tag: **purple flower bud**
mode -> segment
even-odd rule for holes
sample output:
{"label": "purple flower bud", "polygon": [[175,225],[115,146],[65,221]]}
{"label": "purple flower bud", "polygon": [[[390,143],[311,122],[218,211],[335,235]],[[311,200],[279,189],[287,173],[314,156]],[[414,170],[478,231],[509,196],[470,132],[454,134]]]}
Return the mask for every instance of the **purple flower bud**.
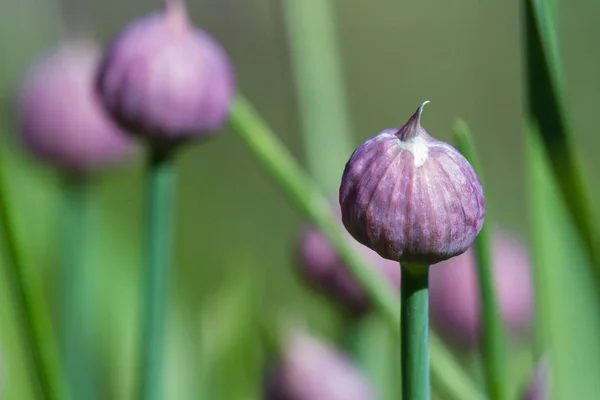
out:
{"label": "purple flower bud", "polygon": [[[433,324],[440,334],[461,346],[470,347],[477,345],[481,328],[480,305],[476,263],[472,248],[463,254],[441,263],[439,268],[435,268],[430,271],[430,312]],[[515,336],[525,333],[530,326],[533,316],[533,297],[528,254],[524,245],[512,237],[499,230],[494,237],[493,252],[493,273],[496,294],[502,317],[509,333]]]}
{"label": "purple flower bud", "polygon": [[549,400],[551,397],[549,391],[549,358],[546,356],[541,358],[535,370],[531,380],[529,386],[523,394],[520,400]]}
{"label": "purple flower bud", "polygon": [[97,86],[107,110],[123,126],[154,141],[172,143],[193,137],[204,137],[217,128],[225,121],[235,88],[233,70],[227,57],[220,45],[206,33],[194,27],[188,19],[183,0],[171,0],[166,2],[164,11],[154,13],[133,22],[116,37],[105,54],[97,81]]}
{"label": "purple flower bud", "polygon": [[107,115],[101,105],[93,86],[99,55],[97,47],[90,42],[79,40],[67,40],[58,49],[35,64],[28,73],[22,89],[19,105],[19,122],[22,141],[31,152],[46,162],[72,173],[90,173],[119,161],[131,153],[132,145],[126,136]]}
{"label": "purple flower bud", "polygon": [[305,334],[297,333],[291,337],[284,350],[282,358],[267,385],[265,398],[269,400],[372,400],[377,398],[371,385],[347,359],[339,353],[316,339]]}
{"label": "purple flower bud", "polygon": [[[314,227],[302,229],[297,251],[297,260],[296,265],[298,273],[311,285],[339,302],[349,312],[359,314],[366,312],[370,309],[369,300],[361,286],[357,283],[336,251],[322,233]],[[357,242],[348,235],[348,240],[362,256],[364,260],[386,279],[390,281],[400,291],[400,265],[396,262],[381,258],[377,253]],[[337,207],[339,215],[339,206]]]}
{"label": "purple flower bud", "polygon": [[404,125],[398,128],[384,130],[364,143],[356,149],[345,167],[339,197],[344,225],[352,236],[387,259],[414,264],[434,264],[462,253],[470,247],[482,227],[485,214],[485,206],[481,183],[468,161],[453,147],[430,136],[420,125],[420,118],[425,102]]}

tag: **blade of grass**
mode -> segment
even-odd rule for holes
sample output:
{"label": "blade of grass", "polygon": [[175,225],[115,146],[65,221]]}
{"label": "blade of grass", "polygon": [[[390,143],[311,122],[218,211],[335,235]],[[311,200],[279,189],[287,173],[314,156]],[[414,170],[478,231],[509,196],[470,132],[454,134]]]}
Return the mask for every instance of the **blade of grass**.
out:
{"label": "blade of grass", "polygon": [[[334,215],[326,198],[300,167],[289,152],[243,97],[238,96],[233,105],[230,117],[230,125],[271,176],[281,187],[293,203],[321,230],[337,251],[348,266],[350,271],[357,281],[361,283],[376,308],[388,323],[391,329],[396,335],[400,335],[400,310],[398,299],[390,284],[373,272],[349,244]],[[477,388],[435,336],[431,334],[430,339],[431,373],[433,379],[441,385],[450,397],[465,400],[483,398]]]}
{"label": "blade of grass", "polygon": [[[327,195],[337,194],[343,169],[353,149],[349,118],[345,98],[342,68],[339,54],[333,6],[331,0],[286,0],[281,3],[287,34],[287,38],[302,127],[302,135],[307,171]],[[361,365],[363,360],[358,359],[358,350],[360,339],[360,318],[346,318],[343,324],[344,338],[343,345],[351,356]]]}
{"label": "blade of grass", "polygon": [[64,399],[65,395],[55,339],[50,323],[48,310],[44,307],[45,302],[40,283],[31,270],[31,263],[26,258],[26,253],[19,239],[17,226],[8,196],[9,192],[5,175],[2,169],[2,161],[0,158],[0,225],[3,235],[3,240],[5,263],[16,310],[15,314],[19,319],[22,336],[30,363],[30,367],[39,388],[38,394],[42,398],[48,400],[57,400]]}
{"label": "blade of grass", "polygon": [[528,109],[530,116],[539,129],[534,132],[538,134],[547,154],[561,193],[569,211],[582,237],[587,251],[592,259],[597,281],[600,283],[600,239],[598,227],[594,223],[594,217],[588,189],[583,178],[578,155],[574,147],[565,110],[562,73],[556,27],[556,13],[553,1],[537,0],[523,0],[524,12],[524,29],[525,33],[524,44],[528,98]]}
{"label": "blade of grass", "polygon": [[532,123],[527,132],[526,139],[530,219],[531,250],[536,301],[537,330],[538,354],[549,352],[552,400],[589,399],[597,397],[597,378],[600,374],[600,316],[596,306],[600,301],[599,289],[595,283],[583,242],[576,233],[577,228],[572,220],[551,169],[551,164],[536,126]]}
{"label": "blade of grass", "polygon": [[[479,294],[481,305],[480,313],[483,322],[482,339],[482,355],[488,398],[495,400],[503,400],[507,398],[506,387],[506,376],[504,355],[506,351],[506,341],[500,312],[495,291],[494,284],[492,252],[492,234],[489,222],[484,225],[475,241],[474,249],[475,253],[479,286]],[[485,188],[483,173],[475,145],[468,126],[464,121],[459,121],[454,124],[453,131],[454,138],[458,149],[472,165]],[[486,220],[490,221],[489,210],[486,210]]]}
{"label": "blade of grass", "polygon": [[345,98],[341,64],[339,56],[335,26],[333,6],[330,0],[286,0],[281,3],[284,12],[285,24],[301,118],[303,142],[308,172],[327,194],[337,192],[344,166],[352,151],[352,143],[349,120]]}

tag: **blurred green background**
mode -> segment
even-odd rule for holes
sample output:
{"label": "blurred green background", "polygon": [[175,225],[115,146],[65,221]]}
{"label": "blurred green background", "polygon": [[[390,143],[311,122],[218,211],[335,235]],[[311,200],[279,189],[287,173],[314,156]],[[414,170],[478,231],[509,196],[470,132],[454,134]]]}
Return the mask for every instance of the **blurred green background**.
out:
{"label": "blurred green background", "polygon": [[[292,251],[302,219],[237,138],[226,130],[219,138],[185,149],[177,160],[178,180],[175,262],[172,278],[169,326],[168,399],[190,399],[198,380],[214,381],[224,399],[243,399],[255,390],[259,355],[254,345],[258,339],[252,327],[260,317],[283,311],[301,313],[315,330],[332,337],[339,318],[333,309],[302,286],[291,271]],[[400,125],[423,100],[432,100],[423,117],[424,127],[437,138],[450,141],[450,126],[457,116],[469,122],[477,143],[488,183],[486,198],[497,222],[526,236],[523,118],[523,85],[519,2],[480,0],[418,2],[337,0],[334,5],[355,145],[384,128]],[[105,370],[107,399],[129,392],[134,369],[139,298],[142,156],[124,168],[92,182],[89,220],[87,266],[93,275],[97,351],[111,368]],[[32,160],[19,148],[14,136],[14,100],[25,68],[43,51],[59,42],[63,31],[58,3],[47,0],[1,0],[0,5],[0,84],[2,148],[13,200],[18,206],[19,227],[33,264],[46,281],[49,304],[56,304],[60,181],[55,173]],[[239,86],[294,154],[302,160],[299,121],[279,0],[189,0],[188,5],[192,20],[217,38],[227,50],[236,67]],[[596,153],[600,143],[595,124],[600,96],[600,48],[594,39],[600,34],[600,3],[590,0],[560,3],[560,28],[568,106],[578,147],[596,200],[600,193],[594,173],[600,166]],[[0,361],[3,373],[0,379],[0,399],[32,399],[5,280],[0,273]],[[103,44],[128,22],[159,7],[159,1],[87,1],[92,30]],[[209,357],[219,358],[223,370],[203,371],[196,356],[204,347]],[[233,387],[220,383],[216,376],[241,382]]]}

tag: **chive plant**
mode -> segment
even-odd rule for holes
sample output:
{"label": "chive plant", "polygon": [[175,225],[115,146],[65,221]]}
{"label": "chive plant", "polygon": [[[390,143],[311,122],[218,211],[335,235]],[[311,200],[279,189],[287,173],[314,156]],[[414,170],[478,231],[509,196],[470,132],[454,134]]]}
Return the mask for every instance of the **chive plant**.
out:
{"label": "chive plant", "polygon": [[[234,77],[228,58],[218,43],[205,32],[194,27],[188,17],[185,2],[181,0],[165,0],[163,10],[141,18],[129,24],[112,42],[105,53],[97,80],[97,87],[105,107],[114,119],[148,144],[149,156],[145,176],[145,226],[144,279],[137,396],[141,399],[161,399],[163,395],[164,338],[173,233],[172,220],[175,186],[174,156],[181,144],[190,140],[207,138],[218,129],[227,116],[229,103],[234,91]],[[138,74],[141,68],[145,74]]]}
{"label": "chive plant", "polygon": [[403,126],[396,128],[383,130],[355,150],[345,168],[340,189],[340,201],[343,223],[350,234],[357,240],[379,253],[382,257],[400,262],[402,269],[401,301],[402,307],[402,392],[405,399],[430,400],[428,284],[429,266],[465,252],[473,243],[483,224],[485,209],[481,184],[469,162],[452,147],[431,137],[420,125],[424,102]]}
{"label": "chive plant", "polygon": [[99,58],[99,49],[91,40],[85,39],[81,33],[69,32],[67,38],[53,51],[36,62],[29,71],[22,89],[19,107],[19,129],[20,139],[32,155],[59,171],[63,177],[63,236],[61,271],[61,330],[60,335],[63,360],[70,394],[75,398],[93,398],[92,383],[94,374],[91,356],[90,327],[90,300],[94,296],[85,262],[85,200],[88,183],[99,172],[122,161],[131,154],[132,145],[125,135],[106,115],[94,90],[94,79]]}
{"label": "chive plant", "polygon": [[[335,218],[332,214],[330,206],[317,187],[297,164],[285,147],[280,143],[272,132],[243,97],[238,96],[231,113],[230,122],[233,129],[271,176],[282,188],[296,207],[308,217],[330,242],[344,261],[352,275],[362,286],[374,306],[389,325],[391,331],[400,336],[400,312],[396,295],[392,289],[390,283],[382,279],[367,266],[349,243]],[[430,336],[430,344],[431,371],[434,383],[451,399],[481,399],[482,395],[473,381],[456,362],[451,354],[433,332]],[[427,359],[420,359],[421,362],[428,363]]]}

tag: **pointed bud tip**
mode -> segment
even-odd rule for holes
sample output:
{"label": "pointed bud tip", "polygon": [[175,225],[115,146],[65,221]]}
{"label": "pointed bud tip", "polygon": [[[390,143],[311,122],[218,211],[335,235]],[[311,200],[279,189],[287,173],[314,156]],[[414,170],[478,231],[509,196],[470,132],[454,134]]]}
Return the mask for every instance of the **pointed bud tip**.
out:
{"label": "pointed bud tip", "polygon": [[400,127],[396,133],[396,135],[400,140],[404,141],[409,140],[417,136],[422,129],[421,124],[421,117],[423,110],[424,106],[431,102],[428,100],[421,104],[415,112],[404,125]]}
{"label": "pointed bud tip", "polygon": [[430,102],[428,99],[421,104],[417,110],[417,123],[420,127],[421,124],[420,121],[423,110],[425,105],[429,104]]}

